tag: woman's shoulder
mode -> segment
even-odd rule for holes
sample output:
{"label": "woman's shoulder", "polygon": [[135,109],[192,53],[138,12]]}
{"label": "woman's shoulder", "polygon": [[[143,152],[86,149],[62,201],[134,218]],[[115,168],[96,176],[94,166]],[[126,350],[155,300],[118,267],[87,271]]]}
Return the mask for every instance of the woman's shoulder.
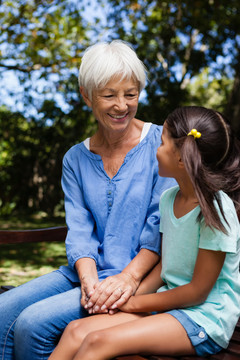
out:
{"label": "woman's shoulder", "polygon": [[141,133],[146,135],[144,137],[142,136],[143,139],[146,139],[146,142],[151,143],[149,142],[156,144],[158,148],[158,145],[159,147],[161,143],[162,127],[163,129],[162,125],[159,125],[148,122],[145,122],[143,128],[143,132]]}
{"label": "woman's shoulder", "polygon": [[76,144],[69,148],[65,154],[63,160],[65,161],[69,161],[73,160],[73,161],[81,157],[82,157],[83,153],[84,154],[88,155],[86,154],[89,152],[84,144],[84,141],[81,142]]}
{"label": "woman's shoulder", "polygon": [[81,152],[81,150],[83,143],[84,142],[79,142],[81,143],[78,143],[70,147],[65,154],[66,157],[72,156],[74,154],[78,153],[80,150]]}
{"label": "woman's shoulder", "polygon": [[151,124],[151,129],[152,127],[153,132],[160,133],[161,134],[162,133],[163,125],[159,125],[152,123],[148,123]]}

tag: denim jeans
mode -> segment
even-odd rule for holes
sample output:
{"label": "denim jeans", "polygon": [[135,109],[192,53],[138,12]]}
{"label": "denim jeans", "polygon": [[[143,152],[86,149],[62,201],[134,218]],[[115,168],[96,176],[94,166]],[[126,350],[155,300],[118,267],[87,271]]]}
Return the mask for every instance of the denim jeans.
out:
{"label": "denim jeans", "polygon": [[167,312],[167,313],[173,316],[179,321],[186,331],[189,338],[191,342],[195,349],[197,355],[202,357],[205,356],[215,354],[221,351],[222,347],[220,346],[209,337],[204,328],[199,325],[188,316],[184,311],[180,310],[171,310]]}
{"label": "denim jeans", "polygon": [[79,284],[72,283],[58,270],[40,277],[0,295],[0,360],[44,360],[48,358],[56,345],[64,329],[69,322],[78,318],[84,317],[88,314],[80,305],[80,299],[81,293]]}

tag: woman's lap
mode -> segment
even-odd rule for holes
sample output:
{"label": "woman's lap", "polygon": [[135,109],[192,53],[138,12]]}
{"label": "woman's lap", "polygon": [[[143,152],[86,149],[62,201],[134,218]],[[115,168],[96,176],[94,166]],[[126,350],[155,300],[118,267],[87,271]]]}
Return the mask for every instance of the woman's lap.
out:
{"label": "woman's lap", "polygon": [[[54,347],[57,339],[67,324],[69,322],[82,316],[86,316],[86,312],[80,307],[80,289],[79,284],[73,284],[63,275],[59,271],[55,271],[20,286],[5,293],[0,296],[0,332],[1,336],[0,343],[0,353],[3,359],[9,360],[14,358],[13,351],[13,330],[15,327],[14,344],[15,342],[16,359],[32,360],[33,359],[47,359]],[[46,350],[48,353],[45,357]]]}

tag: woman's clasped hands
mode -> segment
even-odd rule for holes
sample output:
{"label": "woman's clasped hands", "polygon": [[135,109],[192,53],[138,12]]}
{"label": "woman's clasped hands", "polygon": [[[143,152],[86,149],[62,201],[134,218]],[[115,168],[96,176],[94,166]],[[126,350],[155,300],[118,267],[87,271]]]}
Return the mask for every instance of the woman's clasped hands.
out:
{"label": "woman's clasped hands", "polygon": [[82,301],[82,304],[89,314],[102,313],[106,313],[113,314],[118,311],[121,306],[126,303],[131,296],[134,295],[139,285],[139,284],[134,278],[131,274],[122,272],[122,273],[109,277],[100,282],[96,282],[92,290],[88,292],[87,296],[85,296],[85,301]]}

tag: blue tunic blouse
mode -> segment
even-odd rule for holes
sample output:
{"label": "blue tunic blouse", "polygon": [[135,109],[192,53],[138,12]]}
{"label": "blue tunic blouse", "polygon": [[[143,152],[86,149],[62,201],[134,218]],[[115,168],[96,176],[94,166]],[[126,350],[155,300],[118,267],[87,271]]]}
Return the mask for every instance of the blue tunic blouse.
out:
{"label": "blue tunic blouse", "polygon": [[137,254],[143,248],[159,253],[160,249],[159,222],[159,198],[163,191],[176,184],[175,180],[158,177],[158,165],[156,157],[156,152],[161,142],[162,127],[152,124],[147,134],[142,141],[128,152],[122,165],[116,175],[111,179],[104,170],[101,156],[93,153],[87,149],[83,142],[72,147],[65,155],[63,161],[62,185],[65,196],[66,221],[68,229],[66,240],[66,249],[68,261],[68,266],[61,266],[59,270],[73,282],[79,282],[78,275],[74,266],[76,261],[81,258],[88,257],[95,260],[100,281],[108,276],[117,274],[122,271]]}

